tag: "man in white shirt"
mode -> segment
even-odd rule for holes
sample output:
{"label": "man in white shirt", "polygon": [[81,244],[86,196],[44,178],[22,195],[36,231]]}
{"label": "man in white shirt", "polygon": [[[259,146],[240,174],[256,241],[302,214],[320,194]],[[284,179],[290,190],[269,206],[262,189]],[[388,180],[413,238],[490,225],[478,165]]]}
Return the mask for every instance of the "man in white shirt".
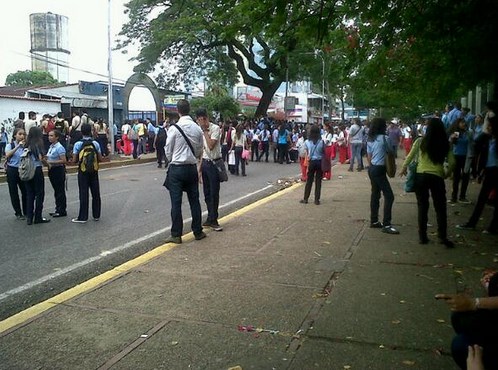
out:
{"label": "man in white shirt", "polygon": [[210,122],[208,116],[206,109],[202,108],[196,111],[196,120],[203,132],[203,147],[204,147],[201,166],[203,190],[206,206],[208,211],[207,220],[202,226],[211,228],[216,231],[222,231],[222,227],[218,224],[218,214],[220,186],[220,177],[219,172],[214,162],[221,159],[221,149],[220,144],[221,132],[220,127]]}
{"label": "man in white shirt", "polygon": [[28,118],[26,121],[24,126],[25,130],[26,136],[28,135],[31,128],[34,127],[39,126],[36,120],[36,112],[32,111],[31,110],[28,114]]}
{"label": "man in white shirt", "polygon": [[363,144],[364,130],[363,126],[356,120],[355,120],[349,131],[348,137],[351,145],[352,158],[350,160],[350,166],[348,170],[349,172],[353,171],[355,160],[357,161],[357,171],[362,171],[364,167],[362,159],[362,150]]}
{"label": "man in white shirt", "polygon": [[171,236],[165,241],[178,244],[182,243],[183,225],[183,221],[181,208],[182,204],[182,196],[184,191],[186,191],[190,207],[192,220],[192,230],[196,240],[201,240],[207,236],[202,230],[201,208],[199,198],[199,184],[200,161],[203,150],[203,131],[193,120],[189,115],[190,111],[190,104],[186,99],[180,99],[177,104],[178,113],[180,118],[177,124],[171,124],[168,130],[165,151],[166,157],[169,163],[168,171],[164,185],[169,191],[171,200],[171,215],[172,219]]}

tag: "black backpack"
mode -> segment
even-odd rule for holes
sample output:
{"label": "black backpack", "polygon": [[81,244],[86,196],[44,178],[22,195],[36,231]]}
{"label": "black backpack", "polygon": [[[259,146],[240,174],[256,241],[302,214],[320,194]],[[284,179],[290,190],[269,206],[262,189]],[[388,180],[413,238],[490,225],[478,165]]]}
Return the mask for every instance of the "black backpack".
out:
{"label": "black backpack", "polygon": [[157,140],[160,141],[165,141],[167,136],[166,130],[162,127],[159,127],[158,129],[157,136]]}

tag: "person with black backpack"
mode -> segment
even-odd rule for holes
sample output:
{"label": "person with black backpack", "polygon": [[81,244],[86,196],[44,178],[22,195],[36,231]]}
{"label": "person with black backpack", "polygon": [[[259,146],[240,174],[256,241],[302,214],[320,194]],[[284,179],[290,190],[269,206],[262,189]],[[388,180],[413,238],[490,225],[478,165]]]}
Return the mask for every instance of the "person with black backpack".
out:
{"label": "person with black backpack", "polygon": [[81,124],[81,131],[83,138],[79,141],[75,143],[73,150],[73,163],[78,163],[78,180],[80,207],[78,217],[71,220],[74,223],[86,223],[88,219],[89,195],[89,190],[92,195],[92,214],[94,221],[99,221],[101,214],[101,204],[100,189],[98,173],[99,163],[102,159],[101,149],[99,143],[92,138],[92,125],[88,123]]}
{"label": "person with black backpack", "polygon": [[158,164],[158,168],[162,168],[162,164],[164,160],[166,168],[167,164],[167,159],[166,159],[164,147],[166,143],[167,136],[166,127],[165,129],[166,122],[165,122],[157,127],[157,131],[154,137],[154,141],[153,146],[156,150],[156,156]]}

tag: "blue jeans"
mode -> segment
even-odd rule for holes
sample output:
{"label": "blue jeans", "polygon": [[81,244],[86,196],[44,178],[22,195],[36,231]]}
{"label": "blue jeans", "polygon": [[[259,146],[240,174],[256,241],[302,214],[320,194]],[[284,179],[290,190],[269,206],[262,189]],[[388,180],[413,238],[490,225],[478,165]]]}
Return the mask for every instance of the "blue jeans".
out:
{"label": "blue jeans", "polygon": [[202,233],[201,208],[199,199],[198,176],[197,168],[195,164],[189,165],[178,165],[170,164],[167,176],[167,186],[170,194],[171,204],[171,215],[172,221],[171,232],[171,236],[176,237],[181,237],[183,233],[182,201],[182,197],[184,190],[187,194],[192,218],[192,231],[196,236]]}
{"label": "blue jeans", "polygon": [[378,222],[378,215],[380,204],[380,197],[382,193],[384,197],[384,206],[383,225],[386,226],[391,225],[392,212],[392,208],[394,200],[394,195],[389,182],[387,178],[385,166],[371,165],[369,168],[368,172],[371,183],[371,197],[370,204],[371,212],[370,219],[371,223]]}
{"label": "blue jeans", "polygon": [[207,222],[211,224],[217,224],[218,222],[219,195],[220,191],[220,181],[219,174],[218,170],[212,161],[207,160],[203,159],[201,168],[202,170],[202,175],[203,189],[204,197],[208,212]]}
{"label": "blue jeans", "polygon": [[350,161],[350,165],[349,169],[353,169],[355,161],[356,158],[357,162],[357,168],[359,169],[363,169],[362,152],[362,148],[363,144],[361,142],[359,143],[352,143],[352,157]]}

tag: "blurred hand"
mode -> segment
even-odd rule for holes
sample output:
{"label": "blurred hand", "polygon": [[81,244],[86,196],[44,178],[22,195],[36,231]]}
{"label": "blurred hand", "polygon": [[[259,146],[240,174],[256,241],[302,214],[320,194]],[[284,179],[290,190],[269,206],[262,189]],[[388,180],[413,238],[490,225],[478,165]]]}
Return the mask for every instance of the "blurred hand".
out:
{"label": "blurred hand", "polygon": [[462,294],[437,294],[434,298],[443,300],[449,305],[451,310],[457,312],[472,311],[476,309],[474,300],[472,297]]}

